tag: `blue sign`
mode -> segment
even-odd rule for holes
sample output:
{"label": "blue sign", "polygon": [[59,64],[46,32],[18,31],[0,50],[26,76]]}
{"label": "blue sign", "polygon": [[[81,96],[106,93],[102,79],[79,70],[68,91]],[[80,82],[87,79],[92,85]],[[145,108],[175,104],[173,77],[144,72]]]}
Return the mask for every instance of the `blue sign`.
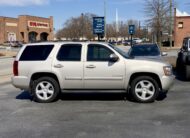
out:
{"label": "blue sign", "polygon": [[128,29],[128,33],[131,35],[135,34],[135,25],[129,25]]}
{"label": "blue sign", "polygon": [[93,17],[93,33],[95,34],[99,34],[103,35],[105,31],[104,28],[105,24],[104,17]]}

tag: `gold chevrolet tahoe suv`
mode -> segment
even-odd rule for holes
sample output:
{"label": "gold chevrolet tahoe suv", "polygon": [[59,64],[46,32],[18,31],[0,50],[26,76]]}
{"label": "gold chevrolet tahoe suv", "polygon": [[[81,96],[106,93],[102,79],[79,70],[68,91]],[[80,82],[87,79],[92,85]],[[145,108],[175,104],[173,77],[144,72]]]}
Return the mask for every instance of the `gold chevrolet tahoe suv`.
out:
{"label": "gold chevrolet tahoe suv", "polygon": [[128,56],[125,52],[116,47],[106,43],[92,42],[46,42],[42,43],[27,44],[22,47],[15,59],[13,67],[14,76],[12,78],[12,84],[18,88],[29,91],[36,102],[46,103],[55,101],[59,96],[60,92],[69,91],[75,91],[82,90],[83,92],[91,90],[96,92],[103,91],[112,91],[125,92],[129,93],[134,100],[142,103],[153,102],[158,97],[159,93],[168,91],[173,83],[174,78],[171,65],[160,60],[141,58],[136,59]]}

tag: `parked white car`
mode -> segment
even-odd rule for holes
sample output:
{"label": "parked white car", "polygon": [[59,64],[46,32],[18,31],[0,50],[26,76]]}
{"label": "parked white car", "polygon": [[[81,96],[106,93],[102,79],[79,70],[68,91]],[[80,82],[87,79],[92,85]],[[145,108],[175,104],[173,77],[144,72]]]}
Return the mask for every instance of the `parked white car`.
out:
{"label": "parked white car", "polygon": [[143,42],[143,40],[138,38],[134,38],[133,41],[137,44],[139,44]]}
{"label": "parked white car", "polygon": [[65,90],[69,91],[78,90],[93,90],[97,92],[100,90],[108,91],[112,90],[116,90],[120,92],[127,92],[131,94],[134,100],[138,102],[153,102],[157,97],[159,93],[168,91],[173,83],[174,77],[172,73],[172,67],[167,63],[151,59],[136,59],[128,57],[127,54],[116,47],[106,43],[90,42],[48,42],[44,43],[37,43],[24,45],[19,52],[15,59],[13,68],[14,74],[12,78],[12,84],[16,87],[21,89],[28,90],[33,97],[35,101],[44,103],[56,101],[60,92]]}

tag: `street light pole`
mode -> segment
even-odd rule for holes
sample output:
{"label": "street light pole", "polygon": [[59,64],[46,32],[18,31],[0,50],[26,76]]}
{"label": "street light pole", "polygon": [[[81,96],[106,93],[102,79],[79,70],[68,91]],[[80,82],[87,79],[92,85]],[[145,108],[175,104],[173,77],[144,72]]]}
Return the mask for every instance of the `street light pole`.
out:
{"label": "street light pole", "polygon": [[105,37],[105,41],[107,41],[107,26],[106,23],[107,25],[106,20],[106,13],[107,15],[106,10],[107,12],[106,5],[106,0],[104,0],[104,29]]}
{"label": "street light pole", "polygon": [[85,14],[81,13],[81,18],[82,26],[81,31],[82,29],[82,40],[83,42],[84,34],[84,15]]}
{"label": "street light pole", "polygon": [[170,0],[170,49],[172,46],[172,31],[173,33],[172,28],[173,30],[172,23],[172,0]]}

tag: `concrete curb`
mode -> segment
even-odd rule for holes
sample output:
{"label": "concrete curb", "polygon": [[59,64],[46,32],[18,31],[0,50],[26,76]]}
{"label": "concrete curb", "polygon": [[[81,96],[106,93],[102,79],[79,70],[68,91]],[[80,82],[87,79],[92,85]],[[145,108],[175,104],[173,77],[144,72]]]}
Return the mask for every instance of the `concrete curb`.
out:
{"label": "concrete curb", "polygon": [[0,59],[4,59],[11,58],[15,58],[11,56],[3,56],[1,57],[0,58]]}
{"label": "concrete curb", "polygon": [[6,81],[4,82],[0,82],[0,86],[11,84],[11,81]]}
{"label": "concrete curb", "polygon": [[2,85],[6,84],[11,83],[11,80],[12,74],[8,74],[6,75],[1,75],[0,77],[1,77],[0,81],[0,85]]}

